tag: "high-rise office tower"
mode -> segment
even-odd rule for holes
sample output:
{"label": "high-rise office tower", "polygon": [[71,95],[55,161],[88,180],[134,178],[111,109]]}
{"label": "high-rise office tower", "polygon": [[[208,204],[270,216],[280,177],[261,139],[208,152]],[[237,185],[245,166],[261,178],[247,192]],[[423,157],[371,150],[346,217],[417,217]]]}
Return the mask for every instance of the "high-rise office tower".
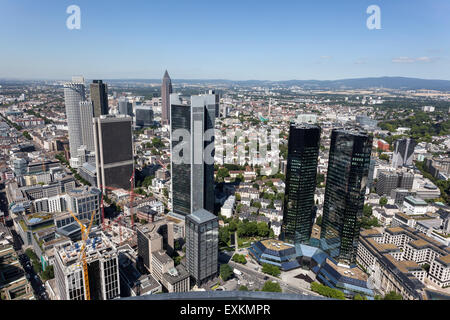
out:
{"label": "high-rise office tower", "polygon": [[101,115],[107,115],[109,111],[108,105],[107,86],[102,80],[93,80],[93,82],[90,86],[90,92],[92,103],[93,103],[94,117],[98,117]]}
{"label": "high-rise office tower", "polygon": [[93,152],[95,151],[94,135],[93,128],[93,105],[91,101],[80,102],[80,119],[82,138],[82,144],[86,146],[87,150]]}
{"label": "high-rise office tower", "polygon": [[287,169],[286,176],[285,199],[281,240],[292,243],[308,243],[309,241],[315,216],[314,205],[314,196],[316,185],[316,181],[321,129],[319,126],[302,123],[291,123],[288,146]]}
{"label": "high-rise office tower", "polygon": [[404,166],[412,166],[413,156],[416,144],[415,140],[408,138],[404,139],[400,139],[395,141],[394,146],[394,152],[392,162],[392,167],[396,168]]}
{"label": "high-rise office tower", "polygon": [[354,129],[333,129],[331,136],[328,169],[325,194],[320,242],[323,250],[340,263],[347,265],[355,264],[360,231],[360,219],[363,214],[363,208],[368,176],[373,137],[362,131]]}
{"label": "high-rise office tower", "polygon": [[[182,104],[179,95],[173,93],[170,98],[171,102],[171,155],[172,199],[172,208],[175,213],[185,216],[199,209],[203,208],[214,213],[214,136],[213,132],[215,120],[216,104],[216,98],[215,94],[209,94],[194,96],[191,97],[191,105]],[[183,130],[190,136],[183,138],[178,134],[179,129]],[[190,141],[182,141],[187,138]]]}
{"label": "high-rise office tower", "polygon": [[77,150],[82,144],[81,118],[80,111],[80,102],[86,101],[85,93],[85,89],[84,80],[79,77],[73,77],[72,82],[64,84],[64,93],[66,113],[69,137],[69,146],[71,158],[77,157]]}
{"label": "high-rise office tower", "polygon": [[376,186],[376,190],[377,194],[381,196],[386,195],[390,195],[392,190],[397,188],[409,190],[412,189],[414,180],[414,174],[406,172],[399,172],[381,171],[378,175],[378,180]]}
{"label": "high-rise office tower", "polygon": [[203,209],[199,209],[186,217],[186,268],[191,276],[195,279],[197,285],[200,285],[206,281],[212,279],[218,274],[218,218],[213,214]]}
{"label": "high-rise office tower", "polygon": [[161,120],[163,124],[170,124],[170,94],[171,96],[173,90],[171,80],[167,71],[166,69],[163,79],[161,89],[162,107],[162,111]]}
{"label": "high-rise office tower", "polygon": [[132,118],[128,116],[115,116],[107,115],[94,118],[94,134],[96,161],[97,177],[97,184],[101,190],[103,186],[125,189],[129,191],[130,185],[130,179],[134,171],[133,139],[132,132]]}
{"label": "high-rise office tower", "polygon": [[126,98],[123,98],[119,100],[118,105],[118,114],[123,115],[133,116],[133,108],[132,103],[127,100]]}
{"label": "high-rise office tower", "polygon": [[153,117],[154,115],[152,107],[148,105],[137,105],[135,109],[135,121],[136,126],[141,127],[147,127],[152,125],[153,123]]}

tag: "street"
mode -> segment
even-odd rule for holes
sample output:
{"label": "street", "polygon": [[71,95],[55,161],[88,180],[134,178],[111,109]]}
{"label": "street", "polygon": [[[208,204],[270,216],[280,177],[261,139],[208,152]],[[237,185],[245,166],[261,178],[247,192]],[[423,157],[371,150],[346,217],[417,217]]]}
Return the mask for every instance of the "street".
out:
{"label": "street", "polygon": [[[6,224],[13,238],[13,247],[16,252],[20,262],[25,272],[25,274],[31,285],[35,296],[39,300],[48,300],[48,295],[46,291],[45,287],[38,275],[34,271],[32,264],[30,260],[23,250],[23,244],[22,240],[15,230],[13,225],[12,218],[6,215]],[[4,188],[4,184],[0,184],[0,209],[8,215],[8,205]]]}
{"label": "street", "polygon": [[244,265],[233,261],[228,258],[235,252],[230,252],[228,253],[221,253],[219,260],[223,263],[228,263],[231,267],[240,271],[243,275],[234,275],[237,280],[230,280],[223,286],[227,290],[238,290],[241,285],[245,285],[251,290],[257,289],[260,290],[266,281],[275,281],[279,283],[283,291],[282,292],[305,295],[313,295],[317,296],[319,295],[305,288],[295,287],[281,279],[261,272],[261,266],[251,261],[251,258],[247,258],[247,264]]}

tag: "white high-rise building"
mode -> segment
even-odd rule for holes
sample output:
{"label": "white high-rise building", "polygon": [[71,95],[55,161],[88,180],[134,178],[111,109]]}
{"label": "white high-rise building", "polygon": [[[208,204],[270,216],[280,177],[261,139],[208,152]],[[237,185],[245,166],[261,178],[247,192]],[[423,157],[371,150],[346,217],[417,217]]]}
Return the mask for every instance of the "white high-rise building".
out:
{"label": "white high-rise building", "polygon": [[[69,146],[71,158],[76,158],[77,156],[77,149],[81,146],[83,141],[82,136],[81,122],[80,103],[86,100],[86,95],[85,90],[84,79],[80,77],[74,77],[71,82],[64,84],[64,92],[66,112],[68,129],[69,137]],[[77,161],[72,161],[70,162],[76,164]]]}
{"label": "white high-rise building", "polygon": [[80,102],[80,118],[82,138],[82,144],[85,145],[87,150],[93,152],[95,151],[94,133],[93,126],[93,105],[91,101]]}

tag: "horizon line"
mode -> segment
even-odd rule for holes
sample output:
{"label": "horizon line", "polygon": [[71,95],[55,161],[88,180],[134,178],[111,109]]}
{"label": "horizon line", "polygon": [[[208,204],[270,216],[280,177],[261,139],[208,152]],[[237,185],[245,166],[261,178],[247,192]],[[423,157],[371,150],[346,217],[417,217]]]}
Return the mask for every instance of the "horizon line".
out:
{"label": "horizon line", "polygon": [[[302,81],[316,81],[320,82],[352,80],[369,79],[398,78],[420,80],[433,81],[450,81],[450,79],[423,78],[417,77],[395,76],[364,76],[364,77],[329,79],[320,80],[318,79],[294,79],[280,80],[258,79],[250,79],[240,80],[221,78],[171,78],[172,81],[216,81],[239,82],[248,82],[252,81],[259,82],[279,82]],[[1,77],[0,81],[8,81],[12,80],[17,81],[70,81],[70,79],[56,78],[30,77]],[[86,77],[82,76],[87,80],[94,80],[115,81],[119,80],[132,81],[132,80],[139,81],[162,81],[163,78],[145,78],[133,77],[123,78],[117,77],[119,78]],[[75,76],[81,76],[79,75],[72,75]]]}

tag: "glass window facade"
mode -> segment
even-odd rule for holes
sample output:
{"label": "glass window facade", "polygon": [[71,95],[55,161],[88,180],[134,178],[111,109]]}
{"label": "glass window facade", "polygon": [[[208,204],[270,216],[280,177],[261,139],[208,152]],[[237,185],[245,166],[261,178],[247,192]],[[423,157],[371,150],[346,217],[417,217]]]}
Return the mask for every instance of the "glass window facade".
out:
{"label": "glass window facade", "polygon": [[339,262],[350,265],[355,263],[360,230],[360,219],[363,214],[364,197],[367,183],[373,137],[362,131],[341,129],[332,130],[326,186],[321,234],[321,243],[322,249]]}
{"label": "glass window facade", "polygon": [[281,237],[283,241],[291,243],[308,243],[309,241],[315,216],[314,212],[314,194],[316,186],[316,181],[321,129],[317,125],[299,124],[292,123],[290,127],[290,132],[288,146],[288,153],[286,177],[285,201],[284,205],[283,222]]}

